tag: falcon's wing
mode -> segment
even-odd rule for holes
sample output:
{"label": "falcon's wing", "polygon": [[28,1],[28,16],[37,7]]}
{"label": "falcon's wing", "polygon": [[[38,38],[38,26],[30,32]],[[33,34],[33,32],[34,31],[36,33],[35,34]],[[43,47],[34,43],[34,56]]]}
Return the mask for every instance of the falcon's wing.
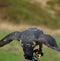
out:
{"label": "falcon's wing", "polygon": [[13,32],[7,35],[3,38],[0,40],[0,47],[1,47],[9,43],[14,40],[18,40],[19,41],[20,40],[21,32]]}

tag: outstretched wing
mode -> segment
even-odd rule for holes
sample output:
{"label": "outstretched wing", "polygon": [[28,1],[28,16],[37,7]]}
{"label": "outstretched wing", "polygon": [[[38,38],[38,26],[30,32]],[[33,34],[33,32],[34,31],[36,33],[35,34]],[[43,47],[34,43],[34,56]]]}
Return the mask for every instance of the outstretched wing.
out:
{"label": "outstretched wing", "polygon": [[21,36],[21,32],[13,32],[9,34],[0,40],[0,47],[1,47],[9,43],[14,40],[18,40],[19,41]]}
{"label": "outstretched wing", "polygon": [[56,41],[55,40],[52,36],[44,34],[44,36],[43,34],[40,38],[39,36],[39,42],[44,44],[50,48],[51,48],[57,51],[60,51],[60,49],[57,45]]}

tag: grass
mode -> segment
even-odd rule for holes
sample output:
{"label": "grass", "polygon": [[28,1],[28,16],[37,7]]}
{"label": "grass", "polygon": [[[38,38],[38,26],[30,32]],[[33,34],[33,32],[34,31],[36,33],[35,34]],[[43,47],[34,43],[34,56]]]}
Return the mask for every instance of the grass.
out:
{"label": "grass", "polygon": [[[18,43],[15,39],[14,41],[7,45],[6,45],[3,47],[1,48],[0,46],[0,61],[22,61],[23,58],[24,60],[22,48],[19,43],[19,41]],[[43,48],[44,56],[39,59],[39,61],[60,61],[60,53],[49,48],[45,46]],[[60,37],[58,36],[54,36],[55,40],[56,39],[58,46],[60,46]],[[8,34],[9,33],[3,32],[1,32],[0,35],[0,39],[4,37],[4,36]]]}
{"label": "grass", "polygon": [[5,51],[1,51],[0,49],[0,61],[20,61],[22,58],[21,54],[22,56],[21,52],[20,54],[9,52]]}
{"label": "grass", "polygon": [[[0,60],[1,61],[21,61],[22,57],[23,59],[23,54],[22,49],[20,45],[17,41],[13,40],[15,41],[13,41],[9,44],[1,48],[0,49],[0,57],[1,55]],[[3,32],[1,32],[0,35],[0,39],[7,35],[9,33]]]}

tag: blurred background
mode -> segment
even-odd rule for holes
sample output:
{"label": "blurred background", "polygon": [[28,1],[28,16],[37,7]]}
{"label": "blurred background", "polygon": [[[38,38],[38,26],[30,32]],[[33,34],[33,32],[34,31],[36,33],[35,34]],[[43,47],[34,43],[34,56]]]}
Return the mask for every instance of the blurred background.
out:
{"label": "blurred background", "polygon": [[[0,0],[0,39],[1,39],[8,34],[15,31],[22,31],[30,27],[35,27],[39,28],[45,32],[43,33],[46,33],[52,35],[56,40],[58,45],[60,46],[60,0]],[[0,61],[22,61],[23,57],[24,59],[23,54],[23,52],[21,47],[20,46],[19,42],[18,42],[14,40],[14,41],[7,45],[1,48],[0,49],[0,56],[1,54],[0,59]],[[60,61],[60,53],[50,49],[44,46],[43,48],[44,54],[45,52],[44,57],[43,57],[39,60],[43,61],[47,61],[49,60],[54,61],[58,60],[56,61]],[[10,58],[11,56],[11,60]]]}

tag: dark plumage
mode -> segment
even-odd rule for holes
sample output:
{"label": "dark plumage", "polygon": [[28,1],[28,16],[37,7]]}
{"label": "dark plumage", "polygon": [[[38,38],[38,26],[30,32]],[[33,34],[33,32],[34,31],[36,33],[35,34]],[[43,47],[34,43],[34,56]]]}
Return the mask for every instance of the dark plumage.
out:
{"label": "dark plumage", "polygon": [[2,39],[0,41],[0,47],[1,47],[9,43],[14,40],[16,40],[20,41],[23,48],[25,58],[28,59],[32,59],[34,47],[37,45],[39,45],[39,50],[42,54],[42,45],[44,44],[48,47],[58,51],[60,52],[60,49],[57,45],[55,39],[51,36],[43,33],[43,31],[39,29],[35,28],[30,28],[26,30],[21,32],[16,32],[18,31],[14,32],[13,32],[9,34]]}

